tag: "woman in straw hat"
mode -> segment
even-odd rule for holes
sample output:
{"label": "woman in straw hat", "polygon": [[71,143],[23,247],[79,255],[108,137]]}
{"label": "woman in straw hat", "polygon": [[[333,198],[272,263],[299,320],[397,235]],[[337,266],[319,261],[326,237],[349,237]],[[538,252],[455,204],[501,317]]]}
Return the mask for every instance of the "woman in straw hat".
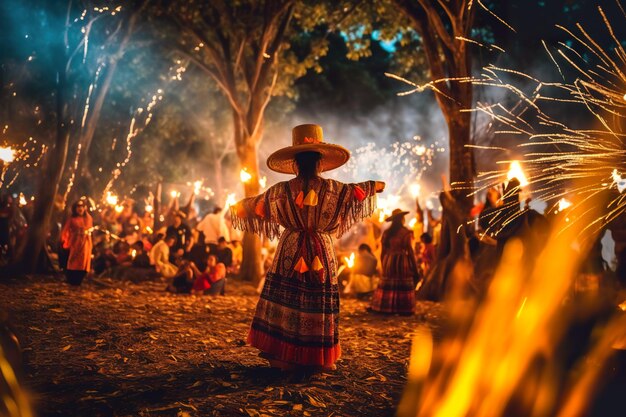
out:
{"label": "woman in straw hat", "polygon": [[339,237],[355,223],[371,215],[376,207],[375,193],[384,190],[384,183],[373,180],[352,185],[320,177],[320,173],[334,169],[346,163],[350,155],[348,150],[340,146],[324,142],[321,126],[309,124],[295,127],[292,132],[292,145],[275,151],[267,160],[268,167],[277,172],[297,175],[293,179],[275,184],[263,194],[242,200],[231,208],[233,226],[241,230],[262,234],[271,239],[280,236],[273,264],[266,274],[266,279],[248,337],[248,342],[262,351],[261,355],[269,360],[271,365],[285,370],[301,366],[332,369],[341,352],[338,337],[339,300],[336,259],[332,235]]}
{"label": "woman in straw hat", "polygon": [[387,313],[412,314],[415,308],[415,289],[414,277],[417,273],[417,265],[413,248],[413,233],[404,226],[404,217],[408,212],[396,208],[386,220],[392,224],[383,234],[381,259],[382,263],[382,277],[372,299],[371,310],[376,312]]}

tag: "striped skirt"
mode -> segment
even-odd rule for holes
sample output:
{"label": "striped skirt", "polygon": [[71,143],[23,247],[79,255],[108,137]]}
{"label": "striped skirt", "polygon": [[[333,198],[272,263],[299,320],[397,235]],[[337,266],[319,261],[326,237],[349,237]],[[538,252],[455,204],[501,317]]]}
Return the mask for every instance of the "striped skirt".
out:
{"label": "striped skirt", "polygon": [[371,303],[371,309],[376,312],[389,313],[412,314],[415,309],[415,290],[413,277],[416,270],[409,255],[399,252],[389,254],[382,261],[383,275],[376,290],[375,291]]}
{"label": "striped skirt", "polygon": [[248,337],[248,343],[282,361],[300,365],[313,366],[331,366],[340,356],[339,333],[338,329],[339,313],[339,294],[337,284],[327,280],[323,283],[290,277],[283,277],[276,274],[268,273]]}

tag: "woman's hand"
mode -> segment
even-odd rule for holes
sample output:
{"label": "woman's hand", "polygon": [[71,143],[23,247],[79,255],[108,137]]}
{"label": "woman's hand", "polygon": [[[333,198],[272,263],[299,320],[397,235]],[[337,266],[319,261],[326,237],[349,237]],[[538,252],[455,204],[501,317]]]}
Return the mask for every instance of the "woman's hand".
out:
{"label": "woman's hand", "polygon": [[384,189],[386,184],[384,182],[380,181],[376,181],[375,184],[375,189],[376,193],[381,193]]}

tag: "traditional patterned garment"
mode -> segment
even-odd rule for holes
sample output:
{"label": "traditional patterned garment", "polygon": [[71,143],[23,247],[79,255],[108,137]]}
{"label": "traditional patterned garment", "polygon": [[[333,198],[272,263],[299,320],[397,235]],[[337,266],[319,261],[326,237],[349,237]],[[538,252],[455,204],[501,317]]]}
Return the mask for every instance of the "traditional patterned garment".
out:
{"label": "traditional patterned garment", "polygon": [[63,228],[61,236],[64,249],[69,249],[69,256],[66,270],[90,271],[91,265],[92,240],[91,235],[91,229],[93,226],[92,218],[88,213],[83,216],[72,216],[66,222]]}
{"label": "traditional patterned garment", "polygon": [[[413,277],[417,272],[412,243],[412,232],[403,227],[389,241],[388,247],[382,249],[382,277],[372,299],[371,309],[376,312],[409,314],[414,312],[415,306],[415,287]],[[388,231],[385,231],[382,238],[384,243]]]}
{"label": "traditional patterned garment", "polygon": [[[311,180],[306,185],[302,179],[296,178],[290,181],[278,183],[259,196],[242,200],[231,208],[233,225],[241,230],[263,234],[269,238],[280,237],[273,264],[267,273],[265,283],[248,336],[248,342],[253,346],[283,361],[301,365],[330,366],[340,357],[338,324],[339,314],[339,298],[335,256],[332,235],[339,237],[355,223],[371,215],[375,208],[375,182],[371,181],[355,184],[345,184],[332,180],[319,178]],[[280,233],[280,225],[285,230]]]}

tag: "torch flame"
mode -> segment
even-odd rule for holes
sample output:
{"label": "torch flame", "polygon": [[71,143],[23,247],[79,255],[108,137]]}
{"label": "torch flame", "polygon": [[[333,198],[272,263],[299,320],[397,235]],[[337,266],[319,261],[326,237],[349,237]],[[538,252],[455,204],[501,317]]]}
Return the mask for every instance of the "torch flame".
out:
{"label": "torch flame", "polygon": [[152,205],[148,204],[146,205],[145,206],[145,210],[147,213],[151,213],[153,210],[154,209]]}
{"label": "torch flame", "polygon": [[106,198],[105,199],[107,204],[113,206],[117,205],[118,201],[118,197],[110,192],[107,192]]}
{"label": "torch flame", "polygon": [[15,151],[9,147],[0,147],[0,160],[6,163],[9,163],[14,161],[15,157]]}
{"label": "torch flame", "polygon": [[267,184],[267,178],[268,177],[264,176],[263,177],[259,179],[259,184],[261,188],[265,188]]}
{"label": "torch flame", "polygon": [[521,165],[519,161],[511,161],[510,168],[507,174],[507,182],[515,178],[520,182],[520,186],[524,186],[528,185],[528,181],[526,176],[523,171]]}
{"label": "torch flame", "polygon": [[176,198],[180,196],[180,192],[176,191],[177,190],[172,190],[170,193],[171,198]]}
{"label": "torch flame", "polygon": [[350,269],[354,266],[355,260],[355,254],[353,251],[350,256],[351,257],[344,257],[344,261],[345,261],[348,268]]}
{"label": "torch flame", "polygon": [[115,211],[118,213],[120,213],[124,210],[124,206],[122,205],[116,205],[115,207]]}
{"label": "torch flame", "polygon": [[19,206],[22,207],[28,204],[25,197],[23,193],[20,193],[19,196]]}
{"label": "torch flame", "polygon": [[242,168],[240,172],[240,178],[241,182],[246,183],[252,178],[252,174],[248,173],[246,168]]}
{"label": "torch flame", "polygon": [[235,194],[233,193],[229,194],[228,193],[225,203],[225,208],[228,208],[236,203],[236,201]]}

